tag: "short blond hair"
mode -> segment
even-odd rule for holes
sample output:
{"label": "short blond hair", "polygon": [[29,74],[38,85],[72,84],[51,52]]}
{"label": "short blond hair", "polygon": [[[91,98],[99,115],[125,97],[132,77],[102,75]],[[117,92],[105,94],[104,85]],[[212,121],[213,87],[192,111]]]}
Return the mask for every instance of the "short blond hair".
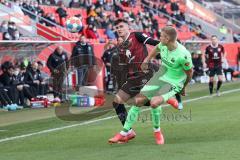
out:
{"label": "short blond hair", "polygon": [[171,41],[175,41],[177,38],[177,33],[176,29],[170,26],[165,26],[164,29],[163,27],[161,31],[165,33],[169,36],[170,40]]}

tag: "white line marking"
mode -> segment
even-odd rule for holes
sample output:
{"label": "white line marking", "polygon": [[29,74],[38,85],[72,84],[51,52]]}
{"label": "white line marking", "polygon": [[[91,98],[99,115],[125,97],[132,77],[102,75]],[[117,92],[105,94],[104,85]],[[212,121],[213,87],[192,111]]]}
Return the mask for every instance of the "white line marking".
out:
{"label": "white line marking", "polygon": [[0,132],[5,132],[9,130],[7,130],[0,130]]}
{"label": "white line marking", "polygon": [[[5,142],[22,138],[30,137],[31,136],[43,134],[52,132],[62,130],[79,126],[91,124],[97,122],[99,122],[115,118],[118,116],[111,116],[109,117],[108,117],[100,119],[92,120],[93,121],[88,121],[77,124],[70,125],[56,128],[44,130],[42,131],[31,133],[18,136],[11,137],[0,139],[0,143]],[[207,98],[209,98],[212,96],[204,96],[196,98],[195,98],[183,101],[185,103],[199,100]],[[222,92],[221,91],[222,96],[224,94],[232,93],[235,92],[240,91],[240,89],[232,89],[234,90],[230,90]],[[142,112],[150,110],[150,108],[146,108],[148,109],[143,109]],[[167,105],[163,105],[163,107],[169,106]]]}

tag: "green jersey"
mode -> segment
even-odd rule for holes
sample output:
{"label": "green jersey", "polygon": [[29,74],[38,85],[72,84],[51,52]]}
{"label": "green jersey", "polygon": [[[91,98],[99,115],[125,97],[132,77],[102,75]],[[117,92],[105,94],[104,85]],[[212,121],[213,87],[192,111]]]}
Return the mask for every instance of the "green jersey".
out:
{"label": "green jersey", "polygon": [[175,50],[171,51],[168,50],[168,48],[160,43],[158,44],[157,48],[157,52],[159,52],[161,57],[162,63],[162,68],[163,66],[166,70],[166,71],[163,75],[159,77],[159,80],[162,80],[167,82],[175,86],[182,87],[183,87],[184,83],[186,80],[187,76],[184,70],[190,70],[192,67],[192,60],[191,55],[187,49],[181,44],[177,42],[177,47]]}

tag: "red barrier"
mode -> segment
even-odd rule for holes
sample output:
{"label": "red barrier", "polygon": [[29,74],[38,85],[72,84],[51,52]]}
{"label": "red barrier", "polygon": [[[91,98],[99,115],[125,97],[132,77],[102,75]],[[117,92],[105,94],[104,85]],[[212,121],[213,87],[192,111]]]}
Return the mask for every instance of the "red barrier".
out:
{"label": "red barrier", "polygon": [[224,44],[224,46],[226,54],[227,60],[228,60],[229,66],[236,66],[237,64],[237,60],[238,48],[240,48],[240,43],[233,43],[231,44]]}

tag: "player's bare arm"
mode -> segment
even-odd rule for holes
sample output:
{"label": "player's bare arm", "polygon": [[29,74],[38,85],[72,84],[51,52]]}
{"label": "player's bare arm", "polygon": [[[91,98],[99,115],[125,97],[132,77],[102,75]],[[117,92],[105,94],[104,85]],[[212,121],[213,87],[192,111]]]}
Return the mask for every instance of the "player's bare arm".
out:
{"label": "player's bare arm", "polygon": [[186,80],[184,84],[184,86],[181,93],[184,97],[185,95],[185,88],[191,80],[192,78],[193,72],[193,68],[189,69],[191,70],[184,70],[184,72],[185,72],[187,76]]}

